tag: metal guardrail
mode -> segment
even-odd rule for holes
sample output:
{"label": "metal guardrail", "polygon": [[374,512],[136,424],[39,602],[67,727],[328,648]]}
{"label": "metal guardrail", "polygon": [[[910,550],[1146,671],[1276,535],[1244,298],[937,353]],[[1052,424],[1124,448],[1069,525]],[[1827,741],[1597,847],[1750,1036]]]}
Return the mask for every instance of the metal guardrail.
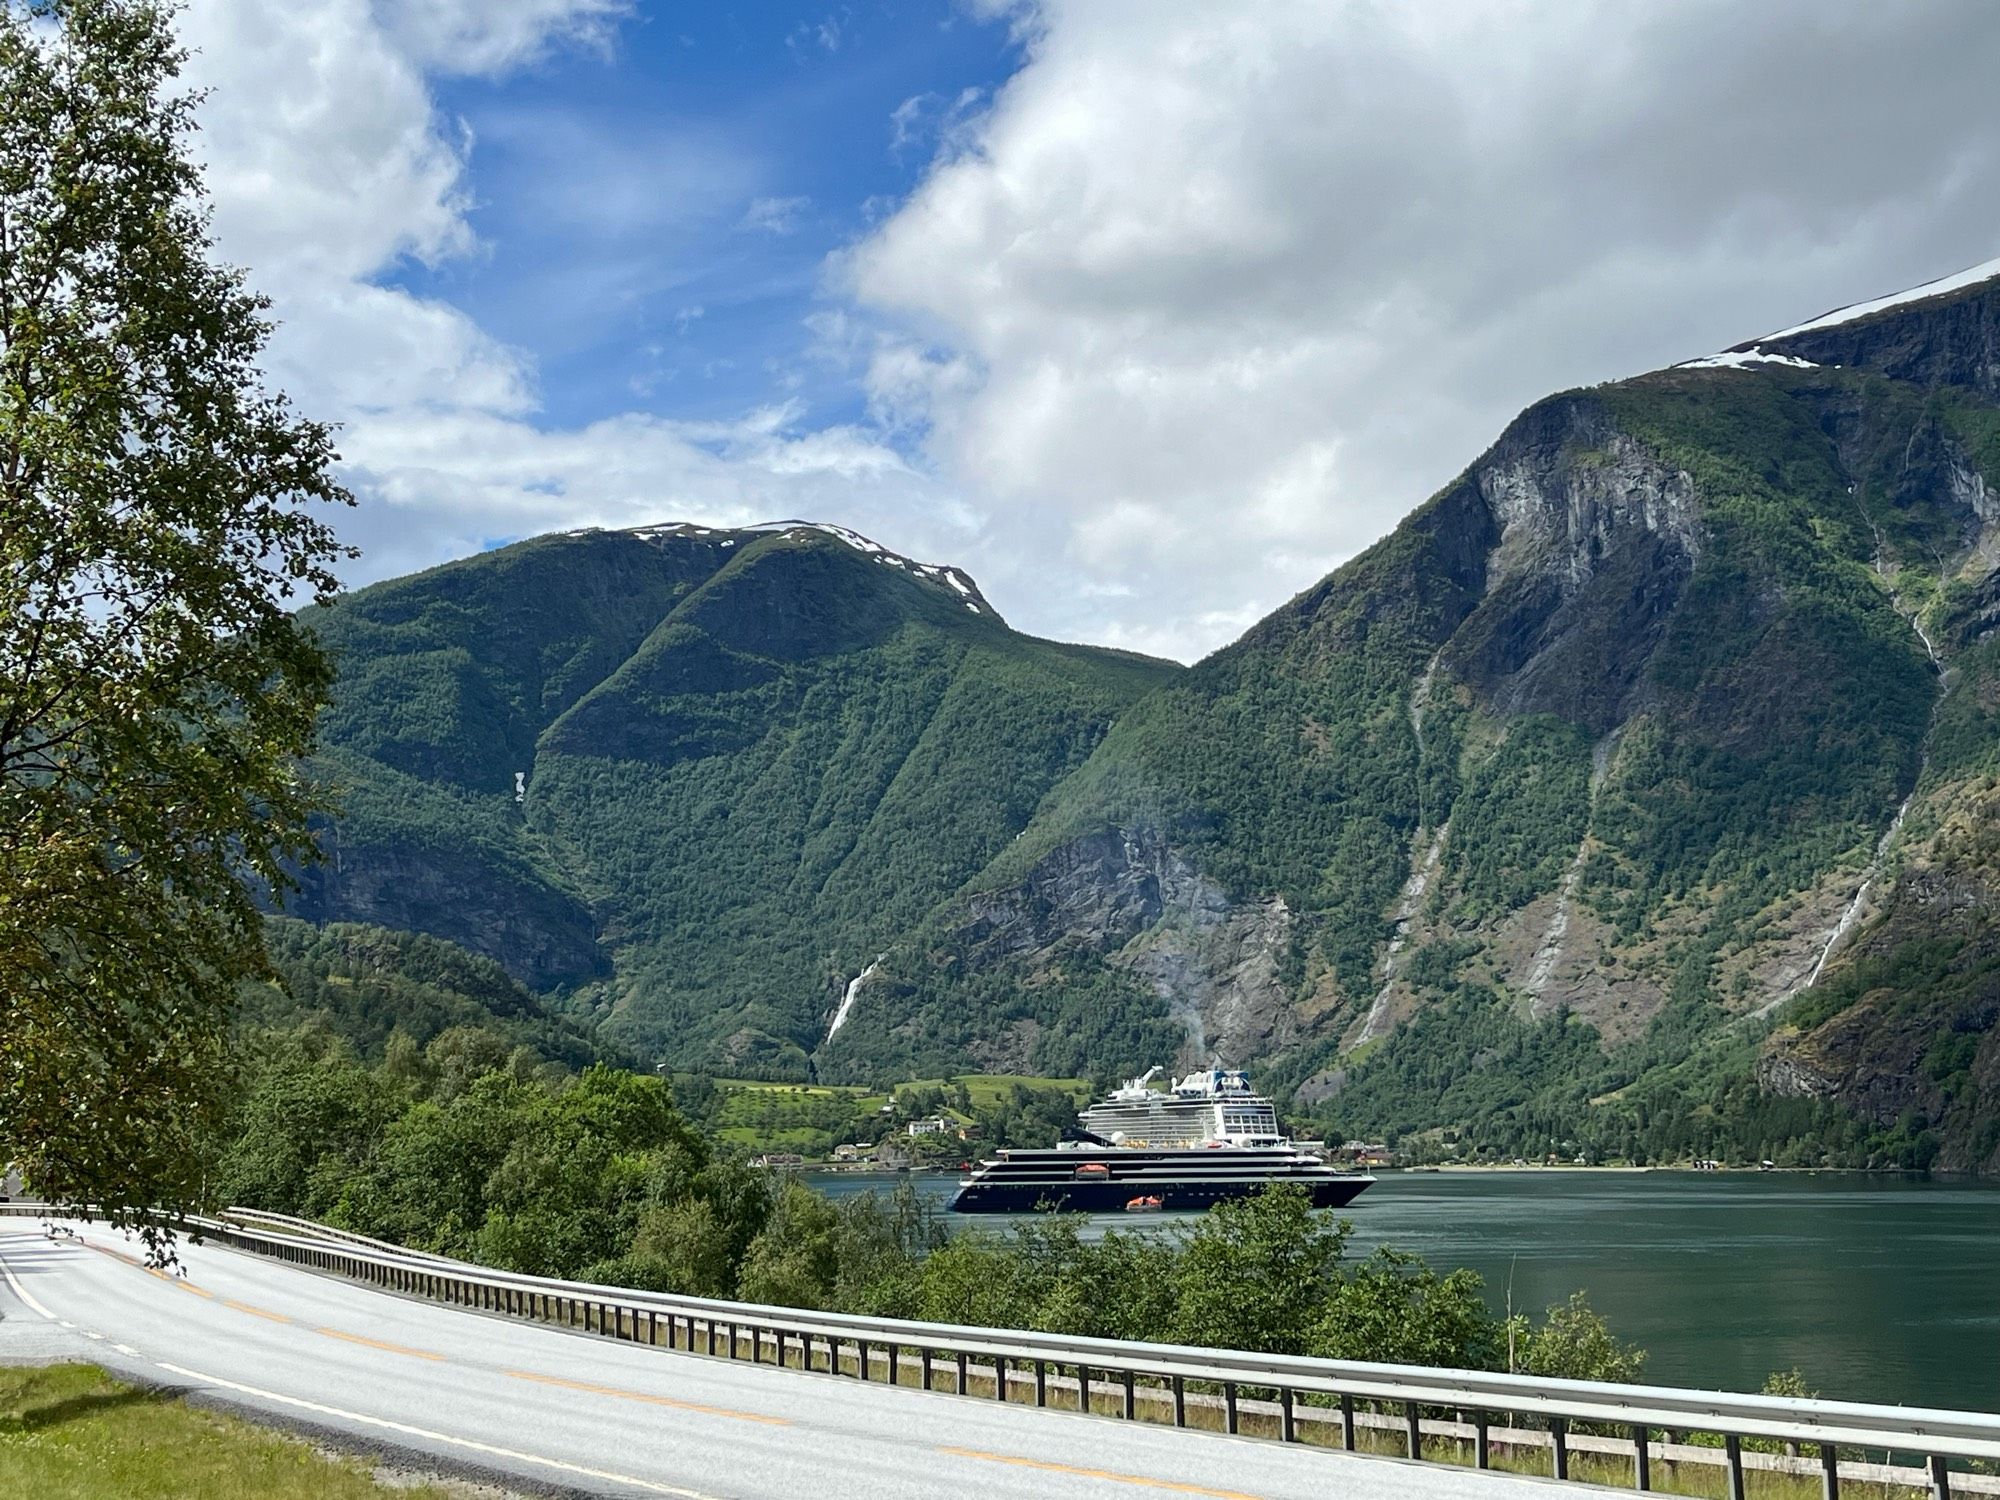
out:
{"label": "metal guardrail", "polygon": [[[1950,1463],[2000,1461],[2000,1416],[1971,1412],[1540,1378],[1489,1372],[1365,1363],[881,1318],[650,1292],[510,1273],[415,1252],[294,1217],[231,1209],[230,1218],[273,1225],[190,1218],[185,1227],[201,1239],[415,1297],[650,1345],[782,1365],[898,1384],[914,1362],[917,1385],[969,1395],[977,1378],[989,1399],[1009,1400],[1031,1385],[1034,1404],[1047,1405],[1052,1391],[1072,1395],[1078,1411],[1111,1410],[1131,1421],[1142,1397],[1187,1427],[1191,1411],[1220,1416],[1222,1430],[1239,1434],[1250,1411],[1282,1441],[1299,1441],[1301,1425],[1339,1426],[1340,1447],[1361,1450],[1360,1433],[1398,1429],[1404,1457],[1438,1458],[1445,1444],[1488,1469],[1496,1446],[1517,1446],[1535,1423],[1554,1478],[1570,1479],[1570,1452],[1623,1453],[1637,1490],[1652,1489],[1652,1464],[1706,1456],[1725,1470],[1729,1500],[1744,1500],[1746,1467],[1817,1471],[1826,1500],[1837,1500],[1842,1478],[1863,1478],[1841,1449],[1923,1455],[1922,1469],[1868,1465],[1866,1477],[1926,1489],[1935,1500],[2000,1490],[1990,1477],[1953,1471]],[[1817,1449],[1819,1464],[1744,1451],[1746,1439]],[[1722,1450],[1689,1448],[1690,1433],[1720,1436]],[[47,1214],[40,1205],[0,1205],[0,1213]]]}

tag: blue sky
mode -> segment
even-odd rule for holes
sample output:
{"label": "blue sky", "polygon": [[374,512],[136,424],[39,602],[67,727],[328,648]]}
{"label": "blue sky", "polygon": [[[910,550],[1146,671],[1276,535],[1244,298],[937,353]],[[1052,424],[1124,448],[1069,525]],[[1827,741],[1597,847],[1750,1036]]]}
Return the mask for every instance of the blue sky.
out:
{"label": "blue sky", "polygon": [[406,262],[388,281],[463,308],[489,333],[535,356],[546,423],[569,424],[623,409],[722,421],[758,403],[798,400],[806,424],[856,421],[864,393],[813,349],[807,318],[828,304],[821,291],[826,261],[912,190],[929,162],[948,114],[979,108],[1020,61],[1005,23],[977,20],[946,0],[845,6],[688,6],[636,14],[619,27],[612,50],[569,47],[505,79],[448,79],[435,90],[438,110],[464,123],[474,142],[469,219],[482,250],[431,269]]}

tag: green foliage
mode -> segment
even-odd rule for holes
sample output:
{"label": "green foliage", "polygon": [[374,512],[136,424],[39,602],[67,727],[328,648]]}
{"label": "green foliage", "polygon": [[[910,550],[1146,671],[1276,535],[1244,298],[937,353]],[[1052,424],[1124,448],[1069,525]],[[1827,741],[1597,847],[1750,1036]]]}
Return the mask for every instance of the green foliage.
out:
{"label": "green foliage", "polygon": [[1395,1140],[1441,1126],[1452,1125],[1471,1146],[1506,1155],[1540,1156],[1552,1150],[1573,1155],[1582,1113],[1578,1105],[1606,1079],[1607,1062],[1595,1030],[1561,1012],[1530,1022],[1520,1018],[1510,1003],[1485,986],[1449,982],[1439,986],[1438,998],[1392,1034],[1351,1072],[1344,1087],[1322,1109],[1330,1133],[1385,1135]]}
{"label": "green foliage", "polygon": [[1463,1268],[1441,1275],[1416,1257],[1384,1246],[1350,1272],[1319,1315],[1311,1351],[1329,1358],[1465,1368],[1495,1368],[1500,1362],[1501,1332],[1484,1300],[1481,1277]]}
{"label": "green foliage", "polygon": [[1338,1281],[1348,1228],[1316,1213],[1303,1193],[1271,1190],[1259,1196],[1219,1205],[1199,1221],[1180,1246],[1175,1274],[1174,1340],[1295,1355],[1309,1352],[1317,1315]]}
{"label": "green foliage", "polygon": [[[821,1157],[843,1143],[872,1144],[887,1136],[903,1137],[903,1126],[911,1120],[939,1115],[955,1119],[975,1134],[980,1148],[1052,1146],[1075,1121],[1078,1106],[1091,1092],[1083,1080],[974,1075],[951,1079],[900,1083],[885,1092],[858,1087],[709,1079],[702,1075],[676,1074],[673,1085],[689,1114],[721,1141],[749,1152],[786,1151]],[[903,1138],[898,1144],[921,1155],[930,1145],[955,1159],[966,1147],[954,1136]]]}
{"label": "green foliage", "polygon": [[493,1066],[451,1067],[450,1051],[462,1033],[446,1031],[430,1044],[426,1069],[366,1068],[342,1045],[306,1031],[277,1043],[258,1068],[218,1167],[218,1191],[225,1200],[301,1214],[405,1244],[535,1274],[573,1277],[615,1263],[632,1285],[706,1292],[728,1289],[732,1268],[763,1221],[762,1187],[745,1168],[713,1159],[707,1145],[674,1108],[666,1083],[598,1065],[575,1078],[553,1076],[522,1048]]}
{"label": "green foliage", "polygon": [[1590,809],[1591,744],[1585,730],[1545,715],[1512,721],[1502,745],[1474,772],[1452,808],[1446,867],[1456,881],[1458,897],[1452,918],[1469,925],[1516,908],[1555,887],[1583,836]]}
{"label": "green foliage", "polygon": [[0,5],[0,375],[0,1137],[48,1197],[98,1203],[120,1218],[193,1205],[196,1150],[227,1074],[222,1047],[236,982],[261,968],[260,925],[243,880],[282,885],[284,861],[303,853],[310,796],[295,771],[331,682],[328,664],[286,611],[288,599],[331,595],[337,546],[321,508],[348,498],[330,475],[330,430],[297,417],[256,368],[270,325],[239,273],[214,264],[199,169],[191,148],[194,98],[174,91],[181,60],[164,7],[144,0],[71,0]]}
{"label": "green foliage", "polygon": [[1516,1367],[1521,1373],[1553,1379],[1635,1383],[1640,1379],[1646,1352],[1621,1345],[1601,1316],[1590,1308],[1585,1293],[1578,1291],[1565,1303],[1549,1309],[1541,1327],[1526,1329],[1516,1343]]}
{"label": "green foliage", "polygon": [[380,1060],[396,1036],[419,1048],[456,1027],[485,1033],[506,1050],[524,1045],[541,1058],[578,1070],[598,1059],[599,1047],[571,1022],[548,1014],[541,1000],[494,963],[436,938],[355,924],[333,924],[319,929],[294,919],[267,918],[266,944],[274,979],[246,986],[239,1000],[238,1025],[245,1028],[287,1030],[306,1019],[326,1027],[368,1060]]}

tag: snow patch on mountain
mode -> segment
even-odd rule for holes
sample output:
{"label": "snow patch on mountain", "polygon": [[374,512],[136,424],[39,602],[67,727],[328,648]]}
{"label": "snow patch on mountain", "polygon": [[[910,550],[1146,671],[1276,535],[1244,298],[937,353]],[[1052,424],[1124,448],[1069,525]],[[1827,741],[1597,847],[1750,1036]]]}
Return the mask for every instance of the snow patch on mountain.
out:
{"label": "snow patch on mountain", "polygon": [[1780,365],[1806,369],[1819,368],[1814,362],[1788,355],[1767,353],[1757,347],[1745,350],[1732,350],[1677,364],[1676,369],[1726,368],[1747,369],[1757,365]]}
{"label": "snow patch on mountain", "polygon": [[913,573],[931,583],[948,585],[960,595],[971,613],[982,614],[989,609],[970,577],[954,566],[919,562],[891,551],[861,534],[835,524],[798,520],[789,520],[762,524],[744,529],[759,532],[784,532],[801,529],[815,531],[832,537],[886,565]]}
{"label": "snow patch on mountain", "polygon": [[2000,259],[1994,259],[1910,289],[1831,311],[1809,321],[1762,337],[1750,342],[1754,346],[1853,321],[1887,310],[1963,290],[2000,277]]}
{"label": "snow patch on mountain", "polygon": [[[712,528],[689,523],[660,523],[627,529],[626,534],[650,540],[663,540],[676,537],[721,538],[715,545],[722,548],[734,547],[747,535],[810,531],[829,536],[882,564],[912,574],[932,584],[950,587],[958,596],[966,609],[977,616],[993,612],[969,574],[953,565],[919,562],[894,552],[862,534],[836,524],[793,519],[736,528]],[[597,529],[585,527],[575,534]]]}

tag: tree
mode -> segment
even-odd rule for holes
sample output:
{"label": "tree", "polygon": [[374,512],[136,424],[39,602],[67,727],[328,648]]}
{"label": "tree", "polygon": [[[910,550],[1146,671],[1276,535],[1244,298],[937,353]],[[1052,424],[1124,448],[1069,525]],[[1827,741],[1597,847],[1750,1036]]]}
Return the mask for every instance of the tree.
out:
{"label": "tree", "polygon": [[97,1202],[124,1219],[183,1208],[199,1198],[198,1149],[225,1079],[227,1019],[236,984],[263,968],[255,888],[283,889],[288,864],[306,856],[314,795],[297,768],[331,684],[331,665],[289,611],[297,599],[331,597],[338,546],[323,505],[352,502],[330,474],[332,436],[262,384],[257,363],[271,327],[240,273],[215,263],[200,175],[189,151],[196,97],[174,89],[183,55],[156,0],[0,0],[0,559],[0,1151],[26,1167],[32,1185],[56,1200]]}
{"label": "tree", "polygon": [[1517,1328],[1518,1366],[1521,1373],[1551,1378],[1620,1383],[1636,1383],[1642,1372],[1647,1352],[1621,1343],[1601,1316],[1590,1308],[1585,1292],[1577,1291],[1566,1302],[1548,1308],[1542,1327],[1531,1330]]}
{"label": "tree", "polygon": [[1176,1274],[1177,1296],[1174,1337],[1185,1343],[1286,1354],[1306,1354],[1322,1307],[1339,1282],[1349,1226],[1316,1212],[1302,1188],[1274,1183],[1257,1196],[1219,1204],[1188,1234]]}

